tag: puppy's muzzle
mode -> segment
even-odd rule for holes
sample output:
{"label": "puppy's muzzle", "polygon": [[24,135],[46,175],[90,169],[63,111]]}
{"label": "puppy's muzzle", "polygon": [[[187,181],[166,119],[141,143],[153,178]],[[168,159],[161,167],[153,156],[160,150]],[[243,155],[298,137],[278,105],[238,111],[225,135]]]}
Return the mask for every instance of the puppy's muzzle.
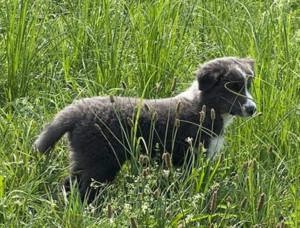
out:
{"label": "puppy's muzzle", "polygon": [[247,105],[249,106],[245,106],[245,108],[244,108],[246,113],[248,116],[252,116],[256,111],[256,106],[252,105]]}
{"label": "puppy's muzzle", "polygon": [[242,110],[243,116],[250,116],[254,115],[254,114],[256,111],[256,105],[253,101],[249,99],[242,107]]}

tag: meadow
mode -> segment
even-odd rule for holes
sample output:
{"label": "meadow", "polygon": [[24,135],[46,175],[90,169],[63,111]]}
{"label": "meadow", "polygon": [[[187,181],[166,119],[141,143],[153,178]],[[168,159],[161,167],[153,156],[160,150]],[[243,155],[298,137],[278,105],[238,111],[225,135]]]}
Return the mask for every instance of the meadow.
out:
{"label": "meadow", "polygon": [[[0,0],[0,221],[1,227],[232,227],[300,227],[300,4],[298,0],[211,0],[103,0],[99,1],[85,0]],[[142,96],[146,98],[169,97],[185,89],[194,79],[194,72],[199,64],[213,58],[223,56],[254,57],[256,73],[252,92],[258,107],[258,114],[249,119],[237,119],[226,132],[226,144],[217,160],[212,163],[201,157],[199,163],[191,172],[174,168],[167,176],[159,164],[151,163],[145,173],[141,165],[128,162],[112,185],[105,187],[101,203],[88,205],[80,202],[75,189],[68,199],[61,189],[61,182],[68,173],[68,148],[66,140],[61,140],[52,152],[45,156],[32,151],[32,143],[44,125],[62,108],[77,98],[100,95]]]}

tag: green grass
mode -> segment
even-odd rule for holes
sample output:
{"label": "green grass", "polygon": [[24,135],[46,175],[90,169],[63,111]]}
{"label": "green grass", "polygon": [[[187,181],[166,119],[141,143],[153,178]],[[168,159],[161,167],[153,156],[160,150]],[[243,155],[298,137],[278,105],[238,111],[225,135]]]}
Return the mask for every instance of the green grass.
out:
{"label": "green grass", "polygon": [[[245,0],[215,0],[211,1],[197,0],[136,1],[126,0],[81,1],[59,0],[0,0],[0,209],[0,224],[4,227],[112,227],[133,226],[137,224],[141,227],[176,227],[180,225],[188,227],[209,227],[241,226],[274,227],[284,223],[293,228],[300,224],[300,38],[300,3],[296,0],[261,1]],[[106,187],[102,204],[88,206],[79,202],[75,190],[68,201],[60,189],[60,182],[68,172],[68,156],[66,143],[63,139],[49,156],[44,156],[35,153],[31,148],[32,143],[44,124],[51,119],[56,112],[77,98],[106,94],[154,98],[170,96],[186,88],[193,79],[193,72],[198,64],[215,57],[230,56],[250,56],[256,60],[256,78],[252,92],[262,115],[248,120],[237,120],[226,133],[227,141],[220,158],[212,164],[200,158],[199,165],[189,174],[184,169],[174,170],[166,177],[159,165],[151,164],[145,178],[142,174],[143,168],[138,166],[138,175],[133,170],[130,163],[125,166],[113,185]],[[176,89],[171,88],[176,80]]]}

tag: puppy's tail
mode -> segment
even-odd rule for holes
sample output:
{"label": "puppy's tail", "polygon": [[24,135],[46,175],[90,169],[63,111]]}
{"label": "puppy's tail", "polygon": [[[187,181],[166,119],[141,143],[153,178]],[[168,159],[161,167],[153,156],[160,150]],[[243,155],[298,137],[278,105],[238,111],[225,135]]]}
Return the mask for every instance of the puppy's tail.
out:
{"label": "puppy's tail", "polygon": [[33,148],[38,151],[43,153],[49,151],[55,144],[65,133],[70,131],[72,130],[74,125],[78,120],[80,117],[80,113],[77,109],[77,108],[72,105],[70,105],[61,111],[57,114],[52,122],[46,126],[35,141],[33,145]]}

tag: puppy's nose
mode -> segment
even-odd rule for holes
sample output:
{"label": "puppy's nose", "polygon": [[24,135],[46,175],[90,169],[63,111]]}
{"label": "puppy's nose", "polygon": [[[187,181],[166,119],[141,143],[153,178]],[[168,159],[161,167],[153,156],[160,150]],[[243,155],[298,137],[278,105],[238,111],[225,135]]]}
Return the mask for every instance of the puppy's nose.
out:
{"label": "puppy's nose", "polygon": [[246,107],[245,105],[245,110],[248,115],[251,116],[256,112],[256,107],[253,105],[247,105]]}

